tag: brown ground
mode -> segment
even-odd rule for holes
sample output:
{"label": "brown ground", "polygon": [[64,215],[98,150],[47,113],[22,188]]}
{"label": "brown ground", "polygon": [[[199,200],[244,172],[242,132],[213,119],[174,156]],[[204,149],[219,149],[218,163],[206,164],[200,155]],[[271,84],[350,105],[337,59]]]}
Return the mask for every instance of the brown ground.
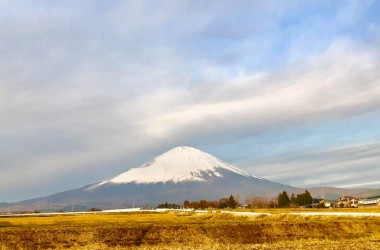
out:
{"label": "brown ground", "polygon": [[380,249],[380,217],[359,218],[339,217],[305,217],[284,215],[264,216],[252,218],[222,214],[187,214],[170,213],[166,214],[111,214],[56,216],[46,217],[0,218],[0,250],[17,249]]}

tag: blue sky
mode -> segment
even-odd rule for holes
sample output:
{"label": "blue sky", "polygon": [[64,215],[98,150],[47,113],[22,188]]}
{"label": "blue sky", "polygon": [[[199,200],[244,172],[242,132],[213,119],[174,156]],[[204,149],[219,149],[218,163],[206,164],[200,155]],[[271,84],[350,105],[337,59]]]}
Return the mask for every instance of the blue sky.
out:
{"label": "blue sky", "polygon": [[325,185],[344,187],[380,187],[380,48],[380,1],[149,1],[20,1],[0,0],[0,179],[0,201],[14,201],[41,196],[79,187],[105,179],[137,166],[175,146],[186,145],[201,149],[256,175],[287,184],[303,187]]}

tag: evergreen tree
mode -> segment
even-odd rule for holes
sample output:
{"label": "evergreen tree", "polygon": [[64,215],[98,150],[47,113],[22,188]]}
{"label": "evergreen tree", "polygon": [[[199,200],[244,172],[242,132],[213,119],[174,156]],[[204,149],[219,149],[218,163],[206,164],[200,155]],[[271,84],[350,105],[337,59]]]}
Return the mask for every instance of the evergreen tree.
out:
{"label": "evergreen tree", "polygon": [[305,199],[306,205],[311,205],[313,203],[313,199],[309,191],[307,190],[305,190]]}
{"label": "evergreen tree", "polygon": [[305,194],[303,193],[301,194],[297,194],[297,199],[296,197],[297,203],[300,207],[301,206],[305,206],[306,204],[305,198]]}
{"label": "evergreen tree", "polygon": [[223,198],[219,200],[219,208],[223,208],[221,209],[226,208],[228,207],[228,200],[229,199]]}
{"label": "evergreen tree", "polygon": [[289,205],[290,200],[288,195],[285,190],[284,192],[283,190],[283,193],[280,193],[278,197],[278,206],[281,207],[285,207]]}
{"label": "evergreen tree", "polygon": [[187,200],[185,200],[183,205],[185,209],[186,208],[189,208],[190,204],[191,203]]}
{"label": "evergreen tree", "polygon": [[297,201],[296,197],[294,193],[291,194],[290,203],[292,205],[297,205]]}
{"label": "evergreen tree", "polygon": [[200,200],[199,205],[200,208],[202,209],[206,209],[208,206],[208,202],[205,200]]}
{"label": "evergreen tree", "polygon": [[297,203],[300,206],[307,206],[312,204],[313,200],[313,199],[310,193],[306,190],[305,189],[305,193],[299,194],[297,194],[297,199],[296,197]]}
{"label": "evergreen tree", "polygon": [[237,204],[237,202],[235,200],[233,195],[231,194],[228,200],[228,207],[233,209],[236,208]]}

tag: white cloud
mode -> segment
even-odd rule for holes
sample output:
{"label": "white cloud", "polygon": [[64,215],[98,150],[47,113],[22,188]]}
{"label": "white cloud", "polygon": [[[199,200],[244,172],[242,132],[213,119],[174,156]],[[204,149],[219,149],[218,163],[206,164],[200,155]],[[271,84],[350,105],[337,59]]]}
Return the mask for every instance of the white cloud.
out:
{"label": "white cloud", "polygon": [[267,163],[263,162],[254,166],[256,173],[260,173],[266,178],[296,186],[307,187],[324,185],[328,186],[347,187],[377,187],[380,169],[380,142],[372,142],[370,143],[354,144],[341,147],[336,147],[318,151],[282,157],[275,157]]}
{"label": "white cloud", "polygon": [[[219,86],[212,86],[202,89],[203,93],[190,89],[176,88],[167,92],[172,97],[165,102],[156,103],[155,98],[142,96],[146,106],[155,107],[154,111],[146,114],[141,123],[149,135],[160,138],[173,136],[173,134],[186,134],[188,130],[196,131],[225,133],[231,130],[258,129],[266,126],[270,127],[301,123],[311,121],[321,121],[355,115],[378,107],[380,103],[380,74],[377,70],[380,66],[377,59],[378,51],[370,51],[360,50],[353,52],[350,47],[338,42],[330,47],[325,53],[305,62],[301,65],[291,65],[281,73],[271,73],[248,76],[236,79],[232,79]],[[188,103],[186,99],[197,100],[197,103]],[[184,100],[183,104],[178,99]]]}

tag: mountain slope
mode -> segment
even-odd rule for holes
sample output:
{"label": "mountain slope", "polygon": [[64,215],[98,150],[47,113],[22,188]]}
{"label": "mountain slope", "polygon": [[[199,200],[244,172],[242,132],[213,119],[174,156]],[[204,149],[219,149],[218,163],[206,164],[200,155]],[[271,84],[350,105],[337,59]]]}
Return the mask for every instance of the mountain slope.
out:
{"label": "mountain slope", "polygon": [[239,194],[243,197],[250,194],[272,196],[283,190],[298,190],[292,187],[254,176],[218,159],[211,155],[191,147],[176,147],[137,168],[133,168],[110,179],[81,188],[60,193],[45,197],[18,202],[17,207],[32,207],[37,210],[43,207],[49,207],[53,209],[61,209],[67,207],[78,206],[91,207],[95,206],[105,208],[125,207],[147,205],[154,206],[159,203],[167,201],[181,203],[185,200],[216,199],[234,194]]}

